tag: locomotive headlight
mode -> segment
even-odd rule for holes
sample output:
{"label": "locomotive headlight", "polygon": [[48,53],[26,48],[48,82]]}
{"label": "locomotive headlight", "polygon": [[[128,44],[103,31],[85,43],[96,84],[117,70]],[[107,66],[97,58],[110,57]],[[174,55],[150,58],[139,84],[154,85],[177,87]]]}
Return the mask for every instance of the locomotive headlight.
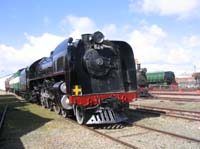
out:
{"label": "locomotive headlight", "polygon": [[65,94],[66,94],[66,83],[64,81],[60,86],[60,91]]}
{"label": "locomotive headlight", "polygon": [[100,31],[98,31],[93,34],[93,39],[95,43],[99,44],[103,42],[104,38],[103,32],[102,34]]}

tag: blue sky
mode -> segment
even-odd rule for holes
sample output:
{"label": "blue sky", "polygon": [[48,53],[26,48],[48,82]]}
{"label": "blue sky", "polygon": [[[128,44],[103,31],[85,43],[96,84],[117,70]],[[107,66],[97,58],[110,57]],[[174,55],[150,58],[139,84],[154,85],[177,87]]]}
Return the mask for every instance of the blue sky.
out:
{"label": "blue sky", "polygon": [[[94,21],[100,27],[106,24],[114,23],[121,25],[128,23],[132,23],[135,21],[132,18],[130,13],[127,13],[129,8],[128,1],[123,1],[126,3],[119,2],[121,3],[115,4],[117,2],[113,0],[107,2],[106,0],[104,1],[90,0],[86,1],[76,0],[71,1],[61,0],[57,1],[53,0],[45,0],[41,1],[33,0],[3,0],[0,7],[1,11],[0,17],[3,23],[1,24],[0,33],[1,31],[0,41],[4,43],[11,44],[19,46],[24,43],[24,32],[35,36],[40,35],[47,32],[54,34],[67,36],[67,35],[70,30],[69,26],[68,32],[61,30],[61,20],[67,16],[71,15],[79,17],[87,17]],[[123,17],[126,16],[127,18]]]}
{"label": "blue sky", "polygon": [[0,42],[5,44],[20,47],[25,41],[24,33],[26,32],[31,35],[38,36],[46,32],[58,35],[67,36],[71,29],[61,30],[61,20],[66,16],[70,15],[80,17],[88,17],[96,23],[99,28],[107,24],[116,24],[117,26],[130,25],[136,28],[140,26],[141,21],[145,21],[151,24],[156,24],[162,27],[166,32],[174,34],[175,38],[180,38],[176,35],[180,36],[191,35],[197,33],[197,29],[200,24],[199,17],[195,16],[190,16],[185,19],[178,19],[179,16],[175,15],[167,16],[160,16],[159,14],[151,13],[142,13],[134,12],[134,8],[130,8],[131,1],[127,0],[120,1],[112,0],[107,1],[105,0],[90,0],[86,1],[76,0],[71,1],[61,0],[57,1],[51,0],[45,0],[41,1],[35,0],[1,0],[1,4],[0,7],[1,11],[0,16],[1,22],[0,33]]}
{"label": "blue sky", "polygon": [[199,55],[200,43],[200,11],[198,11],[200,7],[200,1],[196,0],[145,0],[86,0],[88,1],[76,0],[71,1],[61,0],[57,1],[53,0],[1,0],[0,11],[0,51],[3,53],[0,57],[0,77],[7,74],[17,71],[21,67],[27,66],[40,57],[47,56],[55,47],[59,43],[64,39],[70,36],[74,38],[79,38],[80,34],[99,30],[103,31],[107,38],[127,41],[133,48],[136,57],[143,67],[147,67],[147,71],[172,70],[178,75],[184,73],[191,73],[195,70],[200,71]]}

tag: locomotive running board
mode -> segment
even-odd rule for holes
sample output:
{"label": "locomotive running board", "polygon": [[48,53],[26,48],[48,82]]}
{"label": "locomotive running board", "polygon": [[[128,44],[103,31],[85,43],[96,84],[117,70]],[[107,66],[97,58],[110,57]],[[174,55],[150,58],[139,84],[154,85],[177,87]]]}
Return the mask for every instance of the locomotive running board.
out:
{"label": "locomotive running board", "polygon": [[128,118],[124,115],[126,114],[114,112],[112,109],[100,109],[96,111],[87,122],[86,124],[105,124],[118,123],[124,121],[126,121]]}

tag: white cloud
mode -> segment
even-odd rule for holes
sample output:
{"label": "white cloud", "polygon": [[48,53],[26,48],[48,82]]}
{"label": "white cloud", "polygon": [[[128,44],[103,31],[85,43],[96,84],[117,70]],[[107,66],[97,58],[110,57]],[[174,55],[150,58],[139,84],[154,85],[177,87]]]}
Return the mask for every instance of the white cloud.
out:
{"label": "white cloud", "polygon": [[[156,36],[161,37],[161,38],[166,36],[167,34],[167,33],[163,31],[163,29],[154,24],[155,25],[152,25],[149,29],[149,33]],[[148,28],[147,27],[147,29],[148,29]]]}
{"label": "white cloud", "polygon": [[[134,50],[135,57],[142,63],[142,67],[147,67],[148,71],[163,70],[171,70],[177,73],[192,71],[195,64],[197,71],[200,66],[199,60],[200,50],[200,36],[198,35],[185,36],[183,39],[172,41],[173,35],[169,35],[165,30],[156,24],[150,25],[147,23],[142,24],[140,27],[134,29],[132,25],[117,26],[116,24],[111,23],[104,26],[99,29],[105,34],[106,38],[113,40],[122,40],[126,41],[131,44]],[[36,37],[31,35],[25,34],[27,41],[21,48],[17,49],[15,47],[4,45],[6,44],[0,44],[0,50],[2,54],[0,60],[0,72],[7,71],[8,73],[16,71],[21,68],[29,65],[36,60],[44,56],[49,56],[50,52],[65,38],[63,37],[47,33],[44,33],[43,35]],[[61,22],[63,26],[68,29],[68,35],[72,36],[74,39],[79,38],[82,33],[92,33],[97,30],[97,26],[94,21],[87,17],[66,16]]]}
{"label": "white cloud", "polygon": [[109,25],[105,25],[102,29],[102,31],[106,36],[108,38],[114,38],[110,36],[115,36],[116,38],[117,28],[115,24],[107,24]]}
{"label": "white cloud", "polygon": [[183,64],[183,65],[191,62],[193,60],[189,59],[192,58],[192,53],[187,49],[179,48],[177,49],[170,49],[167,56],[165,57],[167,58],[166,61],[170,64]]}
{"label": "white cloud", "polygon": [[[22,48],[16,49],[15,47],[4,45],[6,44],[0,44],[0,48],[1,54],[2,52],[0,59],[0,72],[3,72],[3,75],[13,73],[20,69],[28,66],[38,59],[42,57],[47,57],[49,56],[51,51],[54,50],[57,45],[64,40],[64,38],[60,36],[52,35],[54,34],[45,33],[41,36],[37,37],[29,35],[25,33],[25,37],[27,38],[28,42],[23,45]],[[4,82],[5,78],[0,78],[0,89],[4,89]],[[2,73],[1,75],[0,77],[2,77]]]}
{"label": "white cloud", "polygon": [[132,32],[133,26],[130,25],[118,26],[117,25],[112,23],[113,24],[107,24],[105,25],[100,29],[103,33],[105,35],[106,39],[117,40],[123,40],[127,41],[127,40],[129,36],[128,36],[130,32],[131,30]]}
{"label": "white cloud", "polygon": [[[103,32],[107,39],[123,39],[124,34],[128,32],[126,31],[130,29],[130,25],[126,25],[122,27],[121,26],[119,31],[116,25],[117,24],[110,23],[112,24],[107,24],[102,27],[99,28],[93,20],[87,17],[80,17],[69,15],[68,15],[61,20],[60,25],[62,30],[69,33],[67,34],[75,39],[79,39],[83,33],[91,33],[91,34],[99,30]],[[67,29],[69,30],[66,30]]]}
{"label": "white cloud", "polygon": [[71,32],[70,30],[69,35],[70,36],[74,38],[80,38],[80,35],[83,33],[92,33],[96,30],[97,30],[96,24],[89,18],[87,17],[78,17],[70,15],[68,16],[67,16],[61,20],[61,25],[62,29],[69,28],[70,28]]}
{"label": "white cloud", "polygon": [[196,47],[200,47],[200,36],[194,35],[190,36],[188,36],[183,38],[183,45],[184,43],[186,47],[187,46],[194,48]]}
{"label": "white cloud", "polygon": [[10,77],[12,75],[9,75],[5,77],[0,77],[0,88],[1,90],[5,90],[5,83],[6,79]]}
{"label": "white cloud", "polygon": [[172,35],[170,35],[157,25],[153,24],[155,25],[145,25],[139,28],[133,30],[129,33],[126,34],[130,35],[128,37],[128,42],[130,43],[134,50],[135,56],[143,66],[148,68],[148,71],[165,71],[170,70],[176,72],[176,74],[186,72],[192,72],[194,69],[193,65],[200,66],[199,60],[200,50],[196,50],[200,48],[199,40],[199,36],[194,35],[187,37],[185,37],[183,41],[180,37],[180,40],[173,41],[172,39]]}
{"label": "white cloud", "polygon": [[148,62],[152,63],[156,61],[163,61],[163,54],[164,54],[161,47],[160,48],[159,44],[162,40],[164,38],[167,36],[167,32],[166,34],[161,28],[156,25],[151,25],[153,26],[146,26],[142,28],[137,30],[133,30],[129,35],[128,40],[130,44],[134,47],[135,55],[140,62],[148,63]]}
{"label": "white cloud", "polygon": [[40,58],[45,56],[49,56],[51,51],[55,49],[55,47],[65,38],[47,33],[44,33],[42,36],[38,37],[31,36],[26,34],[25,35],[28,41],[28,42],[23,45],[22,48],[17,49],[11,46],[3,45],[5,44],[0,44],[0,51],[5,54],[3,54],[1,55],[0,66],[1,71],[6,71],[9,73],[14,72],[23,67],[25,67],[29,65],[34,61]]}
{"label": "white cloud", "polygon": [[172,0],[174,1],[166,0],[130,0],[130,2],[129,6],[132,11],[138,11],[146,13],[144,14],[153,13],[158,14],[162,16],[178,16],[179,18],[183,18],[191,16],[197,14],[200,7],[200,2],[197,0]]}
{"label": "white cloud", "polygon": [[[106,38],[110,38],[121,39],[120,36],[120,35],[124,30],[125,32],[125,27],[127,27],[128,26],[122,27],[120,33],[117,29],[117,26],[114,24],[107,24],[100,28],[99,28],[93,20],[87,17],[80,17],[69,15],[68,15],[61,20],[60,25],[62,30],[64,30],[69,33],[67,34],[75,39],[79,39],[83,33],[90,33],[90,34],[94,33],[94,32],[99,30],[103,32],[106,37]],[[65,30],[66,28],[69,30]]]}
{"label": "white cloud", "polygon": [[[43,35],[36,37],[25,33],[25,38],[26,36],[27,41],[22,47],[18,49],[12,46],[8,46],[4,44],[0,44],[0,49],[1,53],[5,53],[1,55],[0,64],[0,72],[5,72],[9,73],[14,72],[23,67],[25,67],[29,65],[36,60],[40,58],[45,56],[49,56],[51,51],[54,50],[57,45],[63,40],[64,40],[64,37],[59,36],[47,33],[44,33]],[[96,24],[90,19],[91,18],[86,17],[67,16],[61,21],[63,26],[64,24],[66,28],[71,28],[70,32],[68,37],[71,36],[75,39],[81,37],[79,36],[83,33],[92,33],[97,30]]]}

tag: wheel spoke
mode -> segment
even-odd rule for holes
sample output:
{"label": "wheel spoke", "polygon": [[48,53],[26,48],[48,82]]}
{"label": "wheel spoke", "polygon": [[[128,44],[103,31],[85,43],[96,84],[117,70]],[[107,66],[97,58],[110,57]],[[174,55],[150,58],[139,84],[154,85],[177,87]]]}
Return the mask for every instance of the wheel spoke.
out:
{"label": "wheel spoke", "polygon": [[76,107],[76,119],[79,124],[83,124],[85,120],[85,112],[83,107],[77,106]]}
{"label": "wheel spoke", "polygon": [[62,109],[62,115],[65,119],[68,115],[68,114],[66,110],[64,109]]}
{"label": "wheel spoke", "polygon": [[61,113],[61,107],[60,109],[59,105],[54,105],[54,111],[58,114],[60,115]]}

